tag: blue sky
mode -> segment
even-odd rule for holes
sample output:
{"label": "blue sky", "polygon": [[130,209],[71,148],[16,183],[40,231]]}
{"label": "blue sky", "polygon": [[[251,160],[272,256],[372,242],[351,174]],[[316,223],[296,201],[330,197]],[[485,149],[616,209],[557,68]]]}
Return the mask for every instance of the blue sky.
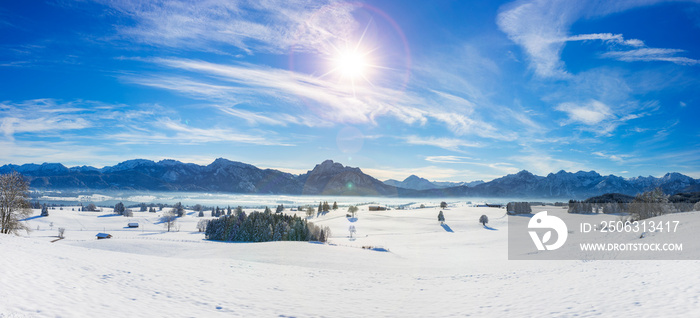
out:
{"label": "blue sky", "polygon": [[74,1],[4,1],[0,9],[0,164],[58,162],[68,165],[106,166],[132,158],[167,159],[206,164],[220,157],[300,174],[326,159],[357,167],[381,179],[400,179],[413,174],[432,180],[459,181],[488,180],[524,169],[543,176],[550,172],[590,170],[627,177],[655,175],[673,171],[700,178],[700,6],[699,2],[627,1],[521,1],[500,3],[484,1],[372,1],[364,2],[320,1]]}

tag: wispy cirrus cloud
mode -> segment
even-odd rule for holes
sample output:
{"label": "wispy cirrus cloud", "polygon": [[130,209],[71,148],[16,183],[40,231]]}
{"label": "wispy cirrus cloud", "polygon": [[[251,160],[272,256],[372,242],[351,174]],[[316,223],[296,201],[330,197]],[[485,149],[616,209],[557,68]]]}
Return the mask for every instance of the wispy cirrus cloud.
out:
{"label": "wispy cirrus cloud", "polygon": [[639,47],[644,46],[644,42],[638,39],[629,39],[625,40],[622,34],[602,33],[595,33],[593,34],[581,34],[567,37],[561,40],[563,42],[584,41],[597,40],[615,43],[635,47]]}
{"label": "wispy cirrus cloud", "polygon": [[631,157],[628,155],[621,155],[611,154],[599,151],[595,151],[597,152],[593,152],[593,155],[606,159],[614,161],[621,163],[625,161],[625,159]]}
{"label": "wispy cirrus cloud", "polygon": [[290,47],[304,51],[331,50],[329,43],[349,38],[351,33],[358,27],[352,15],[355,6],[349,2],[298,0],[290,1],[277,0],[263,1],[239,1],[217,0],[195,1],[183,0],[146,2],[134,0],[97,0],[115,12],[131,18],[131,22],[115,26],[120,37],[149,45],[191,49],[227,54],[227,48],[235,47],[249,54],[260,52],[279,53],[288,51]]}
{"label": "wispy cirrus cloud", "polygon": [[168,118],[160,118],[155,122],[161,130],[156,131],[133,131],[111,134],[105,137],[116,142],[122,145],[137,144],[135,145],[153,144],[186,145],[229,142],[244,144],[248,144],[270,146],[293,146],[293,143],[285,142],[268,134],[263,133],[255,134],[246,134],[230,128],[202,128],[192,127],[175,120]]}
{"label": "wispy cirrus cloud", "polygon": [[568,120],[562,122],[561,126],[577,123],[584,125],[584,130],[590,131],[599,136],[607,135],[611,135],[617,127],[629,121],[647,116],[651,113],[644,111],[658,104],[657,102],[650,102],[639,105],[634,103],[630,106],[621,106],[614,110],[608,105],[597,100],[591,100],[581,103],[568,102],[559,104],[555,109],[559,111],[564,112],[568,115]]}
{"label": "wispy cirrus cloud", "polygon": [[[160,58],[149,61],[173,70],[192,72],[192,77],[170,77],[125,75],[124,79],[137,84],[161,88],[216,103],[219,110],[236,117],[242,118],[253,124],[322,126],[330,124],[375,124],[377,119],[384,116],[394,118],[410,125],[424,125],[430,121],[443,125],[453,133],[460,136],[474,135],[485,138],[504,140],[514,140],[517,135],[513,132],[500,130],[474,112],[477,105],[467,99],[449,93],[429,89],[422,94],[411,90],[403,91],[377,85],[358,85],[352,88],[347,84],[293,71],[245,63],[221,64],[197,60],[173,58]],[[274,112],[252,110],[249,108],[270,109],[274,106]],[[228,101],[227,106],[221,106],[221,101]],[[201,87],[206,94],[197,90]]]}
{"label": "wispy cirrus cloud", "polygon": [[448,150],[462,152],[464,148],[469,148],[480,147],[482,146],[478,143],[471,142],[457,138],[439,137],[429,137],[413,135],[403,137],[405,142],[412,145],[417,145],[432,146]]}
{"label": "wispy cirrus cloud", "polygon": [[0,103],[0,113],[2,116],[0,119],[0,131],[9,139],[13,139],[16,134],[30,133],[35,134],[39,133],[48,134],[53,134],[66,131],[86,129],[94,126],[94,122],[90,120],[83,112],[86,111],[93,113],[100,110],[106,116],[110,116],[112,109],[116,106],[90,101],[83,101],[63,103],[53,99],[35,99],[16,103],[9,101]]}
{"label": "wispy cirrus cloud", "polygon": [[[637,1],[614,1],[603,3],[596,1],[578,1],[534,0],[530,1],[517,1],[504,6],[496,19],[500,29],[507,34],[510,39],[523,48],[536,75],[543,78],[566,78],[571,77],[560,57],[566,42],[598,40],[611,44],[629,46],[637,49],[629,51],[603,53],[605,57],[642,61],[663,60],[681,64],[687,64],[694,63],[692,59],[666,56],[670,53],[679,53],[673,49],[663,49],[641,48],[645,43],[639,39],[624,39],[622,34],[603,33],[572,35],[567,34],[571,27],[576,21],[588,18],[599,17],[633,8],[652,5],[663,1],[661,0]],[[665,50],[664,54],[656,50]]]}
{"label": "wispy cirrus cloud", "polygon": [[472,160],[474,159],[470,157],[460,156],[449,155],[446,155],[442,156],[428,156],[424,159],[427,161],[437,163],[465,163],[464,160]]}
{"label": "wispy cirrus cloud", "polygon": [[125,145],[167,144],[173,145],[219,143],[223,142],[272,146],[289,146],[293,144],[269,131],[258,130],[254,133],[244,133],[233,128],[203,127],[191,126],[169,116],[178,117],[178,112],[156,105],[140,105],[137,109],[124,105],[114,105],[91,101],[78,101],[64,102],[54,99],[37,99],[19,102],[0,102],[0,129],[6,140],[20,147],[28,141],[60,144],[68,141],[96,148],[103,147],[107,148],[112,144]]}
{"label": "wispy cirrus cloud", "polygon": [[700,64],[700,60],[679,56],[677,54],[685,52],[684,50],[676,49],[652,48],[639,48],[639,49],[624,51],[612,51],[601,54],[602,57],[615,59],[620,61],[629,62],[643,61],[644,62],[658,61],[669,62],[681,65],[696,65]]}

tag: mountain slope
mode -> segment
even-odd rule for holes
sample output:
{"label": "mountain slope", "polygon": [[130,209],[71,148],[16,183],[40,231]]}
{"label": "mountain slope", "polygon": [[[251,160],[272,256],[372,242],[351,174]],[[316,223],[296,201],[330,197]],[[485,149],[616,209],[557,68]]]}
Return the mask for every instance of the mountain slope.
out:
{"label": "mountain slope", "polygon": [[436,183],[413,175],[400,182],[395,180],[380,181],[362,172],[359,168],[347,167],[328,159],[303,175],[295,175],[272,169],[261,169],[249,164],[219,158],[205,166],[173,160],[154,161],[141,159],[130,160],[100,169],[87,166],[68,168],[59,163],[14,165],[10,164],[0,167],[0,173],[16,171],[26,176],[32,188],[39,189],[128,190],[220,192],[259,194],[397,196],[406,197],[486,197],[583,199],[608,193],[632,195],[659,187],[667,194],[700,191],[700,180],[677,173],[668,173],[661,178],[649,177],[624,178],[612,175],[604,176],[594,171],[573,173],[564,171],[549,174],[545,177],[535,175],[525,170],[486,182],[479,181],[469,184],[463,183],[456,186],[440,187],[449,183]]}
{"label": "mountain slope", "polygon": [[313,170],[307,172],[306,174],[299,176],[298,180],[303,183],[303,189],[302,194],[309,195],[315,194],[326,195],[357,195],[380,196],[395,196],[399,195],[399,188],[384,183],[370,176],[365,174],[358,168],[346,167],[339,163],[336,163],[331,160],[327,160],[322,163],[315,166]]}

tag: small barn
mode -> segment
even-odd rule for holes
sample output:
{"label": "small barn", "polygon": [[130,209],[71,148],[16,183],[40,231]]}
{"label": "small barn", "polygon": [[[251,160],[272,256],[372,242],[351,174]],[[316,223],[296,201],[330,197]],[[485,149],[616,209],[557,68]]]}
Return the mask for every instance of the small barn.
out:
{"label": "small barn", "polygon": [[139,223],[135,222],[130,222],[129,224],[128,222],[128,227],[131,228],[137,228],[139,227]]}
{"label": "small barn", "polygon": [[96,236],[98,240],[101,239],[107,239],[112,238],[112,235],[107,233],[98,233]]}
{"label": "small barn", "polygon": [[370,206],[368,207],[369,211],[386,211],[387,209],[387,207],[377,206]]}

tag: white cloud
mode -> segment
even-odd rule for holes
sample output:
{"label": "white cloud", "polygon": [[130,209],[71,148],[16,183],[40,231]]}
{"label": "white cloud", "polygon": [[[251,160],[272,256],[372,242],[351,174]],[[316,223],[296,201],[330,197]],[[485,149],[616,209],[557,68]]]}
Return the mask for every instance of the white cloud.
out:
{"label": "white cloud", "polygon": [[406,143],[414,145],[423,145],[432,146],[454,151],[462,151],[462,148],[477,147],[481,147],[481,145],[477,143],[471,142],[465,140],[453,138],[437,137],[426,137],[420,136],[413,135],[409,136],[405,136],[404,139]]}
{"label": "white cloud", "polygon": [[[497,23],[500,29],[507,34],[510,39],[522,47],[528,57],[531,67],[537,76],[545,78],[566,78],[570,77],[561,58],[561,53],[566,43],[570,41],[600,40],[613,44],[640,47],[644,45],[644,41],[637,39],[631,39],[625,40],[621,34],[601,33],[593,34],[569,35],[569,30],[574,23],[580,19],[599,17],[637,7],[655,4],[663,0],[633,1],[612,1],[606,2],[586,1],[531,0],[533,1],[517,1],[503,6],[497,18]],[[611,52],[608,57],[635,59],[634,55],[643,53],[646,48],[622,53]],[[692,64],[694,60],[678,57],[663,57],[668,61],[681,64]]]}
{"label": "white cloud", "polygon": [[470,157],[458,156],[447,155],[445,156],[427,156],[425,159],[426,161],[438,163],[465,163],[464,160],[472,160],[474,159]]}
{"label": "white cloud", "polygon": [[124,145],[131,144],[146,144],[150,143],[171,144],[199,144],[223,142],[228,142],[272,146],[293,146],[293,144],[279,140],[278,138],[260,133],[255,135],[242,133],[232,129],[226,128],[214,128],[204,129],[189,126],[169,118],[161,118],[155,123],[162,131],[132,132],[127,132],[112,134],[105,137]]}
{"label": "white cloud", "polygon": [[570,26],[580,15],[577,2],[555,1],[520,1],[505,6],[505,9],[500,12],[497,18],[497,24],[509,37],[513,41],[522,46],[530,61],[531,66],[537,75],[543,77],[563,77],[567,76],[563,63],[559,58],[565,42],[560,40],[566,37],[566,32]]}
{"label": "white cloud", "polygon": [[585,104],[565,103],[559,104],[555,109],[567,113],[571,122],[580,122],[589,125],[595,125],[614,116],[611,110],[607,105],[595,100],[592,100]]}
{"label": "white cloud", "polygon": [[598,33],[594,34],[583,34],[571,36],[567,37],[563,39],[564,42],[579,41],[599,40],[609,42],[635,47],[639,47],[644,46],[644,42],[640,40],[636,39],[631,39],[625,40],[623,35],[619,34],[605,33]]}
{"label": "white cloud", "polygon": [[599,157],[607,159],[621,163],[627,158],[631,156],[627,155],[620,155],[608,154],[603,152],[597,151],[598,152],[593,152],[593,154]]}
{"label": "white cloud", "polygon": [[354,5],[340,2],[303,0],[286,1],[282,0],[253,1],[205,0],[201,1],[177,0],[171,1],[97,0],[119,14],[129,17],[133,23],[117,25],[117,31],[121,37],[151,45],[183,48],[227,54],[227,47],[233,46],[251,54],[257,52],[286,53],[292,46],[296,50],[309,51],[330,50],[329,43],[348,38],[358,26],[352,15]]}
{"label": "white cloud", "polygon": [[102,109],[102,113],[108,114],[115,106],[89,101],[81,101],[64,103],[51,99],[35,99],[17,103],[9,102],[10,101],[0,103],[0,110],[4,116],[0,120],[0,131],[9,139],[13,139],[16,134],[31,133],[35,134],[40,133],[47,135],[54,135],[61,132],[85,129],[94,126],[94,122],[83,112],[93,113]]}
{"label": "white cloud", "polygon": [[[217,108],[232,115],[246,119],[251,123],[262,123],[275,125],[298,124],[313,127],[334,124],[375,124],[377,118],[384,116],[393,117],[407,124],[425,125],[429,120],[435,120],[455,134],[461,136],[472,135],[501,140],[513,140],[518,136],[512,131],[504,132],[494,127],[491,123],[472,114],[477,106],[465,98],[444,92],[428,89],[426,94],[420,94],[411,90],[404,91],[380,86],[358,85],[353,89],[346,84],[292,71],[244,63],[234,64],[218,64],[198,60],[180,59],[154,59],[153,62],[166,67],[195,73],[198,79],[164,78],[146,75],[126,79],[138,84],[167,89],[207,100],[207,95],[197,91],[200,86],[212,96],[210,100],[219,103],[227,100],[232,103],[244,105],[248,108],[271,108],[274,104],[275,114],[245,110],[240,107]],[[217,81],[216,85],[203,80]]]}
{"label": "white cloud", "polygon": [[624,51],[612,51],[603,53],[602,56],[606,58],[610,58],[626,62],[645,61],[643,62],[658,61],[669,62],[681,65],[695,65],[700,64],[700,60],[693,59],[685,57],[677,56],[675,55],[686,51],[685,50],[662,48],[641,48],[639,49]]}

